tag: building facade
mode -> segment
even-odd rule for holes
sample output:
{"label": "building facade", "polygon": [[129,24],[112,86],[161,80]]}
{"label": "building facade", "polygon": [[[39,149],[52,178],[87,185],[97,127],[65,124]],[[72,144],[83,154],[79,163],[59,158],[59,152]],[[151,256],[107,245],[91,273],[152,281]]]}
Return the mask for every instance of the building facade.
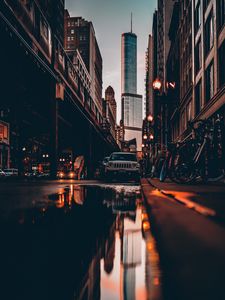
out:
{"label": "building facade", "polygon": [[116,121],[117,105],[115,99],[115,93],[112,87],[110,86],[109,85],[105,91],[105,97],[103,100],[103,119],[105,118],[110,127],[110,131],[114,139],[116,140]]}
{"label": "building facade", "polygon": [[82,57],[90,75],[91,79],[91,94],[92,98],[100,113],[102,116],[102,58],[97,41],[95,34],[94,28],[92,23],[80,17],[71,17],[66,9],[65,14],[64,20],[65,24],[64,36],[65,34],[64,44],[66,51],[69,55],[78,49]]}
{"label": "building facade", "polygon": [[[173,70],[176,75],[176,96],[178,100],[176,107],[171,115],[171,130],[172,140],[182,140],[189,133],[188,122],[193,120],[213,118],[218,113],[224,116],[225,112],[225,77],[224,73],[225,53],[225,5],[224,1],[217,0],[206,1],[200,0],[179,1],[179,11],[177,12],[178,3],[175,3],[174,8],[176,11],[175,15],[179,15],[179,18],[176,17],[176,24],[172,21],[170,27],[170,32],[174,32],[170,50],[170,54],[167,64],[167,74],[171,73],[173,64],[177,63],[176,67],[179,66],[179,70]],[[178,27],[177,33],[173,28]]]}
{"label": "building facade", "polygon": [[136,138],[137,146],[137,150],[140,151],[141,149],[142,116],[142,96],[137,94],[137,36],[132,32],[124,33],[122,34],[121,47],[121,88],[122,96],[121,94],[122,106],[122,120],[124,125],[125,135],[124,139],[128,141]]}
{"label": "building facade", "polygon": [[153,91],[152,84],[154,79],[153,74],[153,40],[152,35],[149,35],[148,43],[148,47],[146,53],[146,70],[145,87],[146,95],[145,112],[145,116],[148,117],[149,115],[153,116]]}
{"label": "building facade", "polygon": [[166,63],[169,50],[170,46],[170,42],[168,34],[172,12],[174,0],[158,0],[157,19],[157,76],[160,80],[162,84],[162,92],[166,92]]}

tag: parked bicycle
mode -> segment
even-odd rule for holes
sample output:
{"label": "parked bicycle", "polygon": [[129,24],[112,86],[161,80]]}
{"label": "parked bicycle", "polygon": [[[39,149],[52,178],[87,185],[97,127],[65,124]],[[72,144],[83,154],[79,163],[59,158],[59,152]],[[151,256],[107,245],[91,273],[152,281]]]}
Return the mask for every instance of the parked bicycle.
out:
{"label": "parked bicycle", "polygon": [[[189,125],[192,130],[191,138],[187,140],[178,147],[174,159],[172,168],[173,170],[173,178],[180,183],[188,183],[192,182],[198,178],[201,177],[203,181],[216,181],[222,179],[224,176],[224,144],[224,125],[221,117],[217,116],[214,120],[200,120],[192,122]],[[200,126],[195,128],[196,124]]]}

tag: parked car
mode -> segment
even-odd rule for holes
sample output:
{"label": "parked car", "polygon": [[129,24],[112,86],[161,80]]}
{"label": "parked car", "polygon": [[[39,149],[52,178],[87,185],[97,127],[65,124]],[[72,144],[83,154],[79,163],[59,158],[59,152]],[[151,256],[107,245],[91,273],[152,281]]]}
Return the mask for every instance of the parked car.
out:
{"label": "parked car", "polygon": [[7,168],[9,169],[4,169],[5,176],[8,177],[14,177],[18,176],[18,169],[12,168]]}
{"label": "parked car", "polygon": [[5,172],[0,169],[0,178],[5,178],[6,175]]}
{"label": "parked car", "polygon": [[136,154],[128,152],[113,152],[110,157],[107,164],[105,170],[107,179],[119,178],[122,179],[128,178],[137,181],[141,180],[140,179],[140,165],[137,160]]}
{"label": "parked car", "polygon": [[77,179],[77,175],[76,172],[72,171],[58,171],[57,176],[59,179]]}

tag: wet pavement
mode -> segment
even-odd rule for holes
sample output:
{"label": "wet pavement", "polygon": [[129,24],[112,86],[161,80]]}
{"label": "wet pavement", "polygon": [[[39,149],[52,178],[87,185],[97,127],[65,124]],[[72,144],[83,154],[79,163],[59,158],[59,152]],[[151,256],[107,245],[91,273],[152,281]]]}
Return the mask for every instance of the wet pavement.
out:
{"label": "wet pavement", "polygon": [[37,187],[33,182],[33,188],[25,184],[21,189],[19,184],[13,187],[8,194],[4,188],[0,189],[1,195],[0,225],[1,243],[0,257],[1,273],[1,298],[18,300],[49,299],[91,299],[121,299],[128,300],[139,299],[161,300],[161,285],[162,277],[156,244],[151,232],[151,225],[142,198],[139,186],[114,184],[110,185],[99,184],[91,185],[79,185],[72,183],[43,184]]}

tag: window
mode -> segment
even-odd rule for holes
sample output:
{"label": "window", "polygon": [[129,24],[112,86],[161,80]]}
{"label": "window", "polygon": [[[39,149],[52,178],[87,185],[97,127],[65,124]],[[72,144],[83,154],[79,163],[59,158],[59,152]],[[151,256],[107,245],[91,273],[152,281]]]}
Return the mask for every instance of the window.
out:
{"label": "window", "polygon": [[206,70],[205,79],[205,88],[206,102],[207,102],[213,97],[214,93],[214,72],[213,61],[208,67]]}
{"label": "window", "polygon": [[218,0],[218,24],[220,30],[224,25],[225,23],[225,0]]}
{"label": "window", "polygon": [[191,121],[192,117],[191,115],[192,111],[192,102],[190,101],[187,106],[186,109],[187,120],[188,122]]}
{"label": "window", "polygon": [[201,24],[201,8],[200,1],[198,1],[198,3],[195,9],[195,32],[197,32]]}
{"label": "window", "polygon": [[207,55],[213,46],[214,44],[214,34],[213,21],[213,17],[212,12],[211,12],[207,19],[205,26],[205,54]]}
{"label": "window", "polygon": [[202,107],[202,86],[201,81],[196,85],[195,90],[195,115],[197,116],[199,113]]}
{"label": "window", "polygon": [[221,88],[225,83],[225,73],[224,69],[225,63],[225,40],[224,40],[220,48],[219,49],[219,84]]}
{"label": "window", "polygon": [[201,39],[199,39],[195,48],[195,73],[197,74],[200,69],[201,69],[202,63],[202,54],[201,43]]}
{"label": "window", "polygon": [[72,39],[69,37],[67,37],[67,41],[70,41]]}
{"label": "window", "polygon": [[204,0],[204,10],[206,10],[210,2],[210,0]]}
{"label": "window", "polygon": [[71,29],[71,34],[74,34],[74,29]]}

